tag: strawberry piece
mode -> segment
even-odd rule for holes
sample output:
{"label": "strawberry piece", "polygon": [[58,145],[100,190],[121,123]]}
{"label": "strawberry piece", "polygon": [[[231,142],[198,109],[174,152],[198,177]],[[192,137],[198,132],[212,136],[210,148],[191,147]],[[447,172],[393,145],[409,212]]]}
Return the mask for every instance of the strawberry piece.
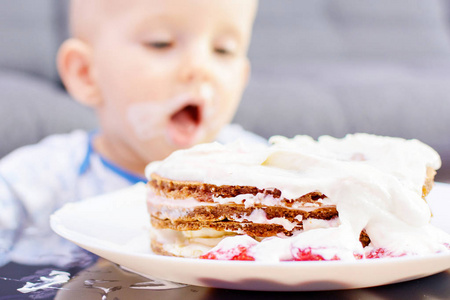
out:
{"label": "strawberry piece", "polygon": [[369,252],[366,256],[367,259],[381,258],[386,256],[386,250],[383,248],[378,248]]}
{"label": "strawberry piece", "polygon": [[209,252],[199,257],[201,259],[205,259],[216,260],[218,259],[216,255],[213,253]]}
{"label": "strawberry piece", "polygon": [[358,260],[363,259],[363,255],[358,253],[354,253],[354,255],[353,253],[354,257]]}
{"label": "strawberry piece", "polygon": [[[322,256],[318,254],[316,254],[312,252],[312,248],[308,247],[304,249],[297,249],[293,256],[294,256],[294,261],[325,261],[326,259]],[[335,255],[335,256],[328,260],[340,260],[340,258]]]}
{"label": "strawberry piece", "polygon": [[225,260],[230,260],[251,261],[255,261],[255,258],[249,255],[248,252],[248,248],[245,247],[241,245],[238,245],[237,247],[227,250],[217,249],[219,250],[209,252],[199,257],[201,259]]}
{"label": "strawberry piece", "polygon": [[388,250],[383,248],[376,248],[368,253],[366,256],[367,259],[385,258],[390,257],[399,257],[407,255],[405,254],[407,253],[396,254],[391,251]]}
{"label": "strawberry piece", "polygon": [[232,257],[231,260],[235,260],[250,261],[255,261],[255,258],[249,255],[248,254],[248,249],[241,246],[238,246],[238,248],[240,251],[240,253]]}

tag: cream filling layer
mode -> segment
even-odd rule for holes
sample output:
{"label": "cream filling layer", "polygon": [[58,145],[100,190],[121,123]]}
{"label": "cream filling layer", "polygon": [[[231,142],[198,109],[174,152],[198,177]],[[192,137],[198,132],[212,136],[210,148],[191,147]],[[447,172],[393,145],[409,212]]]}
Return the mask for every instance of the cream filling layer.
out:
{"label": "cream filling layer", "polygon": [[235,235],[233,233],[217,231],[213,229],[203,229],[195,231],[179,231],[168,229],[156,229],[152,228],[150,234],[152,240],[163,246],[163,250],[176,256],[185,257],[196,258],[208,252],[216,246],[225,238]]}
{"label": "cream filling layer", "polygon": [[[201,202],[192,197],[181,199],[174,199],[155,194],[153,190],[148,189],[147,200],[150,214],[157,213],[160,218],[166,218],[171,220],[175,220],[183,217],[193,211],[196,207],[222,205],[234,204],[243,205],[247,208],[258,205],[267,206],[278,206],[285,207],[284,203],[271,195],[265,195],[261,193],[256,195],[250,194],[242,194],[235,197],[224,198],[220,197],[214,197],[214,203],[208,202]],[[278,224],[283,226],[287,231],[292,229],[286,229],[296,225],[282,218],[267,219],[263,209],[255,209],[251,215],[246,215],[240,218],[236,216],[231,220],[238,221],[247,220],[255,223],[266,224]],[[326,205],[321,199],[313,203],[294,203],[291,208],[301,210],[307,212],[311,212],[319,208],[333,207],[330,205]],[[297,220],[301,221],[302,216],[298,215]]]}
{"label": "cream filling layer", "polygon": [[284,218],[276,218],[268,219],[266,213],[263,209],[254,209],[250,215],[245,215],[241,217],[237,216],[232,217],[233,221],[244,222],[250,222],[260,224],[275,224],[283,226],[285,230],[290,231],[292,231],[295,227],[299,225],[298,223],[294,223]]}

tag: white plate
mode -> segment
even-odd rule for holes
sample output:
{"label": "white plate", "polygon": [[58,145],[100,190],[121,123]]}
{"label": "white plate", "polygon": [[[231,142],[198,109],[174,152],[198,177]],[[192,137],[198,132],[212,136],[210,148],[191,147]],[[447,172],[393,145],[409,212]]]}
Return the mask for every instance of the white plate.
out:
{"label": "white plate", "polygon": [[[68,204],[54,214],[51,218],[52,229],[61,236],[98,255],[141,274],[166,280],[201,286],[235,289],[277,291],[304,291],[360,288],[400,282],[428,276],[450,268],[450,253],[444,253],[431,255],[356,261],[352,262],[340,261],[325,261],[269,263],[238,261],[219,261],[166,257],[153,254],[149,251],[150,243],[148,235],[149,218],[147,214],[145,200],[145,185],[139,184],[132,187],[110,194],[97,197],[80,202]],[[429,202],[434,212],[433,224],[450,233],[450,184],[437,183],[429,197]]]}

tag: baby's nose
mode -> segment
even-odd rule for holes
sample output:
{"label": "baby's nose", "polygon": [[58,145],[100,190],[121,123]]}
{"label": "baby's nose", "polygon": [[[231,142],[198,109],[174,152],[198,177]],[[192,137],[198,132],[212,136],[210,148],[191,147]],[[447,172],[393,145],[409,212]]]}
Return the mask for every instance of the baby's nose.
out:
{"label": "baby's nose", "polygon": [[181,80],[186,82],[195,81],[201,81],[199,82],[207,81],[211,79],[212,66],[211,67],[209,59],[208,54],[201,51],[192,51],[185,55],[180,67],[180,76]]}

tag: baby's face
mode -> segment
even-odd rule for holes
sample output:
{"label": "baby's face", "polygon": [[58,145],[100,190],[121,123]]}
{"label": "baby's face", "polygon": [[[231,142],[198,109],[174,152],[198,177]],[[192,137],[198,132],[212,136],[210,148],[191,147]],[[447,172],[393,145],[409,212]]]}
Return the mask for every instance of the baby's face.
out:
{"label": "baby's face", "polygon": [[93,51],[93,73],[101,91],[103,101],[98,110],[103,133],[117,145],[132,153],[136,153],[147,162],[165,157],[174,150],[191,146],[197,143],[213,140],[220,129],[232,119],[247,81],[249,69],[247,52],[255,10],[255,2],[247,0],[163,0],[144,0],[122,1],[112,1],[110,11],[105,12],[91,42]]}

